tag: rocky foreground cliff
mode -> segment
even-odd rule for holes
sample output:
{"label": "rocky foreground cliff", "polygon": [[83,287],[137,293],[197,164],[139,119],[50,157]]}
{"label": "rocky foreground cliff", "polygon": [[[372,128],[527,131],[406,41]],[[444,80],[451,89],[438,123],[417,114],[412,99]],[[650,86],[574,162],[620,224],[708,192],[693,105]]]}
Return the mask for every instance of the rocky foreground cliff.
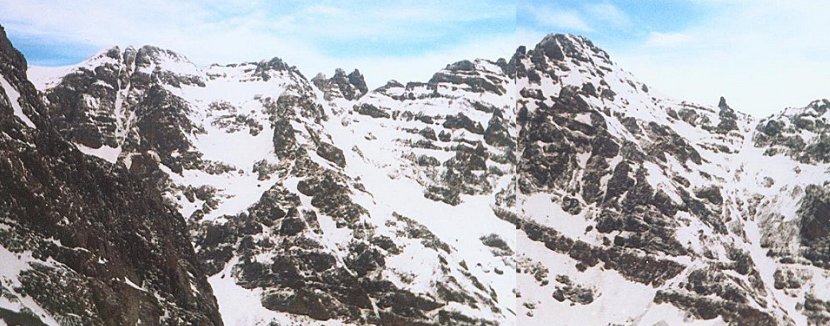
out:
{"label": "rocky foreground cliff", "polygon": [[10,43],[0,28],[0,117],[0,267],[0,320],[11,325],[61,324],[66,325],[183,324],[222,324],[218,307],[201,262],[197,259],[180,214],[165,204],[158,190],[146,187],[121,166],[113,166],[102,159],[84,154],[62,137],[52,123],[37,91],[27,79],[25,59]]}
{"label": "rocky foreground cliff", "polygon": [[[820,100],[760,120],[739,112],[722,99],[717,107],[703,106],[662,96],[617,66],[606,52],[578,36],[551,34],[532,47],[520,46],[511,59],[462,61],[448,65],[426,82],[396,82],[369,91],[358,69],[310,78],[280,59],[198,67],[181,54],[150,46],[109,49],[74,67],[29,71],[40,92],[26,80],[24,60],[4,42],[3,158],[1,173],[3,252],[3,284],[0,318],[52,324],[191,324],[380,324],[384,325],[607,324],[674,324],[683,323],[760,325],[823,324],[830,322],[830,227],[828,100]],[[88,293],[81,296],[56,296],[51,293]]]}

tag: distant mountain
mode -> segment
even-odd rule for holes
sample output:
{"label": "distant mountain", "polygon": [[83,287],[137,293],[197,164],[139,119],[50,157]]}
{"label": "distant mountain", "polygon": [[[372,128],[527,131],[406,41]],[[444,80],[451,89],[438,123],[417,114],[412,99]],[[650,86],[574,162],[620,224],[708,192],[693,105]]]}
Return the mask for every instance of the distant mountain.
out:
{"label": "distant mountain", "polygon": [[[77,218],[105,229],[115,222],[121,239],[132,239],[147,226],[162,240],[171,232],[190,239],[196,254],[150,250],[178,263],[197,287],[184,287],[204,296],[195,301],[176,301],[157,293],[153,311],[170,311],[225,324],[380,324],[384,325],[593,324],[640,324],[721,323],[755,325],[821,324],[830,322],[830,227],[830,164],[827,117],[830,101],[822,100],[760,120],[739,112],[722,99],[717,107],[706,107],[662,96],[616,65],[608,54],[580,36],[550,34],[532,48],[521,46],[510,60],[465,60],[448,65],[426,82],[390,82],[370,91],[359,71],[337,70],[331,78],[321,74],[311,79],[278,58],[256,62],[198,67],[181,54],[150,46],[109,49],[76,66],[38,71],[28,76],[42,87],[39,97],[29,85],[23,109],[4,109],[19,134],[27,136],[27,120],[40,129],[54,130],[44,144],[62,144],[63,151],[35,152],[19,168],[53,164],[51,175],[66,175],[89,188],[114,178],[130,187],[75,196],[73,188],[54,183],[37,184],[21,173],[4,177],[0,193],[14,193],[11,183],[52,192],[58,197],[22,197],[1,207],[18,221],[35,214],[18,208],[29,201],[46,205],[140,207],[150,201],[166,214],[141,215],[142,210],[86,208],[97,213]],[[0,302],[1,318],[23,318],[22,307],[30,307],[46,323],[69,315],[32,294],[33,301]],[[74,172],[80,165],[59,156],[82,152],[75,159],[94,165],[102,176]],[[150,277],[127,278],[143,289],[164,293],[160,281]],[[134,270],[164,270],[172,263],[155,260],[127,264]],[[0,268],[12,285],[31,267]],[[134,316],[124,311],[102,310],[103,303],[92,301],[98,316]],[[26,252],[47,244],[0,245],[8,252]],[[142,322],[175,324],[148,313]],[[112,230],[83,236],[93,243]],[[20,238],[31,233],[9,222]],[[13,83],[28,84],[18,71]],[[212,287],[218,307],[207,299]],[[142,307],[129,301],[118,307]]]}

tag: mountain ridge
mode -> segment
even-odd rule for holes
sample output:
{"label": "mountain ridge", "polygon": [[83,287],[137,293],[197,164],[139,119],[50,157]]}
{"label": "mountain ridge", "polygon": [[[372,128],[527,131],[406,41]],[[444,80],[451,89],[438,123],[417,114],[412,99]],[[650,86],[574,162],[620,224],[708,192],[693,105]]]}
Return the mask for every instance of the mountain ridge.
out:
{"label": "mountain ridge", "polygon": [[[192,62],[184,55],[176,51],[149,44],[145,44],[140,46],[132,45],[114,45],[98,52],[89,58],[93,58],[101,56],[115,49],[125,49],[130,48],[134,49],[147,47],[174,54],[182,58],[189,63],[201,69],[206,69],[212,66],[233,66],[243,64],[254,64],[273,61],[282,62],[283,60],[278,56],[262,59],[258,61],[248,61],[224,63],[213,63],[202,65],[198,65]],[[50,70],[62,70],[71,68],[75,68],[91,59],[87,59],[76,64],[65,65],[61,66],[48,66],[30,65],[28,69],[43,70],[39,75],[32,76],[36,81],[34,82],[38,89],[48,88],[45,81],[36,82],[44,77],[61,77],[61,72],[49,71]],[[586,43],[591,49],[598,51],[604,55],[607,60],[611,60],[607,52],[595,46],[591,40],[579,34],[563,34],[554,32],[544,36],[538,44],[546,43],[546,40],[550,41],[568,39],[570,43],[572,39],[576,39]],[[788,110],[804,108],[796,106],[791,106],[782,109],[778,112],[771,113],[767,116],[757,116],[738,110],[742,113],[750,116],[757,120],[769,118],[770,116],[779,115]],[[494,60],[491,58],[478,58],[475,60],[487,60],[495,63],[501,60],[507,60],[501,57]],[[470,60],[471,59],[461,59],[453,63],[447,65],[447,67]],[[808,101],[809,103],[826,100],[828,98],[819,98]],[[288,66],[286,63],[283,69],[297,69],[297,66]],[[689,102],[689,104],[703,107],[705,105],[698,103]],[[368,91],[384,88],[387,84],[384,84]],[[527,45],[518,45],[517,49],[527,48]],[[318,72],[314,75],[327,76],[322,72]],[[399,82],[395,79],[391,79],[386,83],[393,82]],[[726,95],[722,95],[720,98],[725,100]],[[338,70],[344,70],[341,68],[336,68],[335,75]],[[424,81],[409,81],[417,83]],[[665,95],[657,90],[660,95],[665,96]],[[722,101],[719,100],[717,107]],[[507,66],[505,62],[502,66]],[[359,74],[359,69],[355,69]]]}
{"label": "mountain ridge", "polygon": [[[570,323],[658,323],[705,322],[761,325],[819,323],[830,320],[830,295],[814,285],[827,283],[829,231],[821,227],[827,202],[827,99],[760,120],[734,110],[723,99],[713,108],[664,97],[615,64],[607,53],[579,35],[549,34],[532,48],[520,46],[510,60],[463,60],[447,65],[426,82],[390,83],[370,91],[359,72],[309,79],[280,60],[192,68],[165,70],[165,61],[105,62],[64,73],[60,81],[43,90],[50,117],[63,135],[88,153],[125,167],[147,187],[163,193],[167,204],[186,218],[190,237],[217,296],[224,322],[431,324]],[[242,304],[252,312],[246,316],[238,311]]]}

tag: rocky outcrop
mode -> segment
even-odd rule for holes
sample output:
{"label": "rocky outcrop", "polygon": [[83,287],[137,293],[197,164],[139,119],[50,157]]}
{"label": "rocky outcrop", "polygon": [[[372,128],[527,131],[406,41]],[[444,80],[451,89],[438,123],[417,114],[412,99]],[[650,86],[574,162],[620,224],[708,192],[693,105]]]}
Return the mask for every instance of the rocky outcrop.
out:
{"label": "rocky outcrop", "polygon": [[347,75],[344,70],[337,68],[335,74],[330,78],[326,79],[325,75],[319,74],[311,80],[314,85],[323,91],[327,100],[335,98],[342,98],[349,101],[356,100],[368,92],[368,88],[362,74],[356,69]]}
{"label": "rocky outcrop", "polygon": [[830,140],[827,135],[830,130],[828,123],[828,109],[830,109],[830,100],[825,99],[812,102],[804,108],[790,108],[781,113],[760,121],[757,126],[754,141],[755,146],[765,148],[765,154],[769,156],[780,154],[785,154],[800,162],[809,164],[826,163],[830,162],[830,158],[827,154],[830,147]]}
{"label": "rocky outcrop", "polygon": [[812,263],[826,268],[830,266],[830,228],[827,227],[830,225],[830,192],[827,191],[827,184],[823,186],[815,185],[809,185],[805,190],[805,194],[801,202],[801,206],[797,212],[801,220],[799,228],[800,241],[803,249],[802,254],[805,258],[809,259]]}

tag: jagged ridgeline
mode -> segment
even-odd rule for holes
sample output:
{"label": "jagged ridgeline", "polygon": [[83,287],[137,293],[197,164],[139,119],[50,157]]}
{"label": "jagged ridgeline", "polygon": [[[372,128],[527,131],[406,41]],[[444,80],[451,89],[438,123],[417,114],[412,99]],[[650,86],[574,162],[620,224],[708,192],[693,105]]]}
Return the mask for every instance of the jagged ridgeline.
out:
{"label": "jagged ridgeline", "polygon": [[85,324],[156,324],[303,325],[332,324],[422,325],[678,324],[691,322],[757,325],[822,324],[830,322],[830,264],[827,118],[830,101],[819,101],[760,120],[733,110],[723,98],[717,107],[702,106],[661,96],[616,65],[608,54],[580,36],[550,35],[531,48],[520,46],[510,60],[467,60],[447,65],[426,82],[396,82],[370,90],[358,70],[306,78],[298,69],[278,59],[201,67],[175,52],[150,46],[109,49],[71,68],[29,69],[7,41],[1,43],[5,98],[0,98],[3,155],[0,186],[1,319],[8,323]]}

